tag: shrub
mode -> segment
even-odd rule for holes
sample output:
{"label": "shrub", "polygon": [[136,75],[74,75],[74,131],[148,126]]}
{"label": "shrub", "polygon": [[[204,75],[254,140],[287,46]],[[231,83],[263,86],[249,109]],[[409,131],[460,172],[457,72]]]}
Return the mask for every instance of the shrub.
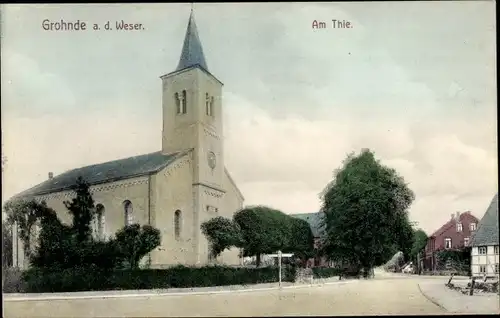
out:
{"label": "shrub", "polygon": [[2,268],[2,285],[3,283],[2,289],[4,293],[20,293],[25,292],[26,285],[22,279],[22,270],[15,268]]}
{"label": "shrub", "polygon": [[346,272],[339,268],[328,268],[314,267],[316,268],[312,268],[314,278],[332,278],[330,277],[340,276],[344,272]]}
{"label": "shrub", "polygon": [[[65,269],[57,272],[41,269],[30,269],[24,273],[23,278],[26,282],[28,292],[65,292],[111,290],[162,289],[167,288],[183,288],[254,284],[261,283],[270,283],[278,281],[278,269],[274,267],[258,268],[239,268],[220,266],[192,267],[177,266],[166,269],[143,269],[121,270],[103,270],[96,268],[83,268]],[[284,267],[282,273],[282,281],[295,281],[295,267]]]}

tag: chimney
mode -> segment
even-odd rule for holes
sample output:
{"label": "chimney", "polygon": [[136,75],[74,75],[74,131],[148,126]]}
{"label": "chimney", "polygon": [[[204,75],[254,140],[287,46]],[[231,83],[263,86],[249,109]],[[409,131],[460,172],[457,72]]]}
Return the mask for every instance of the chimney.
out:
{"label": "chimney", "polygon": [[52,179],[53,177],[53,172],[49,172],[48,175],[48,179]]}

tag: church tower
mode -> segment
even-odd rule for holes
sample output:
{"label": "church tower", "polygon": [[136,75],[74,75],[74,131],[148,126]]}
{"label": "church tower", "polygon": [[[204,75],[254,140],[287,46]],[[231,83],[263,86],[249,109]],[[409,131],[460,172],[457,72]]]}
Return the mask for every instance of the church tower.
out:
{"label": "church tower", "polygon": [[[209,71],[195,21],[193,11],[191,10],[183,45],[178,65],[175,71],[161,77],[162,81],[163,93],[162,101],[163,109],[162,153],[168,153],[190,149],[194,150],[194,170],[193,185],[223,191],[224,170],[223,143],[222,88],[223,84]],[[206,189],[200,189],[201,193]]]}

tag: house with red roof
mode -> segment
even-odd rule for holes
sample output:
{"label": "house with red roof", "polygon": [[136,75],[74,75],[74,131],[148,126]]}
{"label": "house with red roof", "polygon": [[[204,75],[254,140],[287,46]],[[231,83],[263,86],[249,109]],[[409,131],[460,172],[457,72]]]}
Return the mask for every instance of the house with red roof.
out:
{"label": "house with red roof", "polygon": [[436,265],[436,253],[439,251],[448,249],[453,250],[460,249],[469,246],[472,234],[476,231],[479,220],[468,211],[462,213],[458,212],[451,214],[451,218],[430,236],[424,251],[424,257],[423,262],[424,270],[431,271],[437,270]]}

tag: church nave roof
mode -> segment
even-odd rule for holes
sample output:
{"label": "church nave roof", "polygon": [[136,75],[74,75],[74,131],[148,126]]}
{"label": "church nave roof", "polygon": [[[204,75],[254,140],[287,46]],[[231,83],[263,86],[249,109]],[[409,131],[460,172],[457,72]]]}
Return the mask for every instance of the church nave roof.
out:
{"label": "church nave roof", "polygon": [[75,183],[77,178],[81,176],[86,182],[92,185],[111,182],[133,177],[155,173],[186,154],[190,150],[168,154],[164,154],[160,151],[116,160],[87,166],[70,170],[58,175],[16,195],[13,199],[40,195],[57,192],[70,189]]}

